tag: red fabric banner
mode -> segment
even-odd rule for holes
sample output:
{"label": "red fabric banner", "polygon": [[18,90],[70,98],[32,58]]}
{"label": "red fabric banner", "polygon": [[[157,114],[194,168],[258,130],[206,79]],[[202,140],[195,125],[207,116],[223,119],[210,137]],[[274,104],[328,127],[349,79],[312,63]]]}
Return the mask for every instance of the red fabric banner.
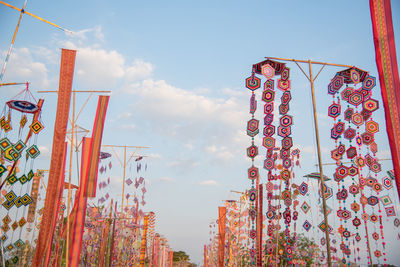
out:
{"label": "red fabric banner", "polygon": [[78,266],[81,249],[86,214],[87,200],[85,193],[87,186],[88,179],[86,178],[87,176],[89,161],[90,161],[91,151],[90,145],[92,142],[92,138],[88,138],[84,137],[82,141],[81,171],[80,185],[76,195],[74,206],[71,212],[69,222],[70,222],[69,245],[69,266]]}
{"label": "red fabric banner", "polygon": [[60,77],[59,84],[57,110],[56,115],[51,158],[51,163],[44,207],[44,212],[39,233],[37,240],[34,258],[31,265],[35,267],[40,266],[43,260],[46,248],[50,243],[49,241],[55,227],[53,218],[58,214],[58,208],[57,206],[59,194],[62,189],[63,179],[61,180],[62,167],[64,156],[64,151],[66,132],[67,128],[70,104],[73,77],[75,61],[76,51],[70,50],[62,49],[61,58]]}
{"label": "red fabric banner", "polygon": [[109,99],[109,96],[99,96],[98,105],[92,133],[91,153],[88,170],[88,179],[87,190],[84,196],[91,197],[95,197],[96,195],[97,179],[99,159],[102,138],[105,118]]}
{"label": "red fabric banner", "polygon": [[388,136],[397,187],[397,191],[400,192],[400,84],[394,37],[391,7],[390,0],[370,0],[370,8],[373,31],[375,48],[376,60],[379,76],[382,98],[384,106],[386,123],[386,128]]}
{"label": "red fabric banner", "polygon": [[263,185],[259,184],[257,200],[258,198],[258,206],[257,225],[257,266],[261,267],[263,263],[262,248],[262,244],[263,224]]}
{"label": "red fabric banner", "polygon": [[223,267],[224,265],[225,245],[225,238],[226,218],[226,207],[218,207],[219,212],[218,225],[219,233],[218,252],[218,265],[219,267]]}

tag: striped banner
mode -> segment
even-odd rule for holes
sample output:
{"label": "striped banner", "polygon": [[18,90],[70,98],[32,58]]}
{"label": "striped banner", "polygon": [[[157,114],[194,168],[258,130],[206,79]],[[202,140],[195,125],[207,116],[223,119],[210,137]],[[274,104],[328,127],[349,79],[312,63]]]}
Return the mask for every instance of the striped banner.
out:
{"label": "striped banner", "polygon": [[400,85],[398,67],[396,55],[395,42],[393,27],[391,7],[390,0],[370,0],[370,8],[374,39],[376,59],[376,62],[378,70],[382,96],[385,112],[386,126],[395,174],[396,183],[398,192],[400,192]]}
{"label": "striped banner", "polygon": [[44,212],[39,233],[37,240],[34,258],[32,262],[32,266],[41,266],[42,260],[44,259],[46,247],[52,242],[49,242],[51,235],[54,231],[55,224],[53,219],[58,213],[58,198],[63,187],[63,178],[61,181],[63,171],[62,166],[64,158],[64,151],[66,134],[69,112],[73,77],[75,61],[76,51],[70,50],[62,49],[61,57],[60,78],[59,82],[58,99],[54,133],[53,138],[53,144],[51,158],[51,163],[44,207]]}
{"label": "striped banner", "polygon": [[90,160],[91,152],[90,145],[92,142],[92,138],[88,138],[84,137],[82,141],[81,171],[81,175],[80,184],[75,200],[74,207],[71,212],[70,216],[69,251],[69,266],[78,266],[82,243],[82,239],[84,230],[87,202],[87,198],[85,195],[88,179],[83,177],[87,177],[88,165]]}
{"label": "striped banner", "polygon": [[219,267],[223,267],[224,266],[225,246],[225,238],[226,218],[226,207],[218,207],[219,214],[218,223],[219,234],[218,247],[218,265]]}
{"label": "striped banner", "polygon": [[144,267],[145,265],[146,250],[147,244],[147,232],[148,228],[149,216],[147,215],[145,216],[144,217],[144,226],[142,236],[141,248],[140,252],[139,265],[140,267]]}
{"label": "striped banner", "polygon": [[37,204],[38,194],[40,179],[41,177],[36,173],[33,178],[32,180],[31,193],[30,195],[32,199],[32,203],[29,205],[28,209],[27,220],[29,223],[33,223],[35,219],[35,215]]}
{"label": "striped banner", "polygon": [[96,195],[97,179],[99,160],[100,151],[103,132],[105,118],[109,99],[109,96],[99,96],[97,110],[93,128],[92,133],[91,153],[88,170],[88,180],[87,189],[84,196],[91,197],[95,197]]}

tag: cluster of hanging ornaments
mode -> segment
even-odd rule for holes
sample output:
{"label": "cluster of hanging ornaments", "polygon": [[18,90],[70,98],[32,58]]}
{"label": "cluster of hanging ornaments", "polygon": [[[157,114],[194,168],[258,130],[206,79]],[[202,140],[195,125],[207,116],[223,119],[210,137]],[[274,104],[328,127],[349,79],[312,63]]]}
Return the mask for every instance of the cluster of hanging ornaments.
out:
{"label": "cluster of hanging ornaments", "polygon": [[[21,238],[22,230],[25,225],[34,221],[38,186],[39,180],[33,178],[38,176],[34,171],[34,160],[39,156],[40,152],[37,143],[37,136],[44,127],[41,121],[41,108],[43,100],[36,101],[29,90],[28,82],[24,90],[6,103],[0,116],[0,190],[5,199],[2,200],[3,213],[1,229],[2,231],[1,239],[3,246],[4,252],[10,252],[15,248],[19,248],[25,243]],[[14,256],[6,261],[6,264],[16,264],[20,261],[18,256]],[[27,207],[34,202],[34,206],[30,207],[26,219]],[[32,188],[31,196],[28,192]],[[33,180],[32,186],[28,185]]]}
{"label": "cluster of hanging ornaments", "polygon": [[[335,161],[337,166],[333,176],[338,186],[336,197],[339,202],[339,208],[337,214],[341,223],[338,232],[342,240],[340,246],[343,255],[341,260],[344,264],[350,261],[351,246],[360,242],[364,237],[368,254],[376,257],[379,261],[382,256],[386,263],[385,243],[383,233],[381,201],[385,207],[391,204],[389,196],[378,198],[388,178],[384,178],[383,183],[379,182],[378,175],[381,171],[381,166],[376,155],[378,147],[375,141],[375,135],[379,130],[379,124],[374,120],[372,115],[379,107],[378,101],[372,98],[372,91],[376,83],[375,77],[369,76],[368,73],[357,68],[351,68],[337,73],[328,86],[328,94],[333,95],[333,102],[328,109],[328,116],[334,119],[334,125],[331,130],[331,137],[335,142],[335,149],[331,151],[331,158]],[[354,262],[360,263],[361,259],[359,255],[359,244],[354,252]],[[395,216],[394,206],[384,208],[388,216]],[[361,233],[360,225],[364,222],[365,234]],[[353,195],[353,201],[349,204],[349,195]],[[368,265],[373,261],[368,255]],[[368,229],[369,222],[373,223],[372,228]],[[347,186],[349,178],[351,178],[351,185]],[[382,239],[381,246],[377,241]],[[375,241],[374,247],[371,240]],[[345,83],[345,88],[341,89]]]}
{"label": "cluster of hanging ornaments", "polygon": [[[292,98],[290,92],[291,86],[289,77],[290,71],[285,64],[269,60],[253,65],[252,76],[246,79],[246,87],[251,90],[252,94],[250,100],[250,111],[252,117],[247,124],[247,134],[252,137],[252,144],[247,150],[247,154],[252,160],[252,165],[248,170],[248,177],[252,182],[252,186],[250,190],[250,200],[252,204],[249,215],[252,221],[252,228],[250,231],[250,236],[253,240],[257,237],[254,228],[254,222],[257,212],[254,208],[254,203],[257,197],[257,192],[253,185],[256,180],[256,188],[258,187],[260,172],[258,168],[254,166],[254,157],[258,155],[258,149],[254,142],[254,138],[259,132],[259,120],[255,119],[254,115],[257,106],[254,91],[261,87],[261,80],[255,74],[261,74],[267,78],[263,86],[263,91],[261,95],[261,99],[264,103],[263,111],[264,115],[264,124],[262,144],[266,151],[266,157],[263,163],[263,167],[267,172],[267,181],[266,186],[268,206],[266,216],[268,220],[267,234],[269,238],[266,250],[270,257],[275,257],[273,238],[281,238],[274,236],[274,233],[280,229],[279,220],[283,217],[285,228],[284,232],[285,244],[284,251],[279,251],[279,259],[283,254],[287,257],[287,262],[290,263],[293,250],[296,246],[296,235],[291,235],[290,228],[292,221],[296,221],[298,217],[298,213],[295,208],[298,204],[298,200],[293,201],[302,191],[296,184],[292,183],[294,166],[299,164],[298,158],[300,153],[299,149],[292,150],[293,143],[291,135],[291,127],[293,123],[293,117],[288,114],[290,102]],[[280,99],[279,111],[275,111],[275,98],[279,92],[282,92]],[[279,113],[279,127],[273,126],[274,118],[274,113]],[[253,260],[255,253],[254,245],[250,251]],[[277,144],[276,136],[280,136],[280,148]],[[280,74],[280,78],[275,81],[273,78]],[[277,86],[280,91],[275,91],[275,82]],[[272,193],[275,191],[279,192],[276,194]],[[282,206],[284,210],[280,212]],[[294,232],[296,227],[294,222]]]}

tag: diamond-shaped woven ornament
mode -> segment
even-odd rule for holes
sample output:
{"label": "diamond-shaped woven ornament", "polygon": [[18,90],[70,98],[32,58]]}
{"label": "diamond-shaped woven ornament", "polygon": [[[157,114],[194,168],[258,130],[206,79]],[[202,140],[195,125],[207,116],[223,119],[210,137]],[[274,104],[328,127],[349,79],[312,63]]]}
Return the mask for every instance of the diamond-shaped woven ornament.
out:
{"label": "diamond-shaped woven ornament", "polygon": [[302,212],[303,211],[306,215],[310,209],[310,208],[309,204],[305,201],[304,201],[300,208],[301,208]]}
{"label": "diamond-shaped woven ornament", "polygon": [[3,152],[7,150],[11,147],[12,147],[12,143],[10,141],[7,137],[5,137],[1,139],[0,142],[0,148]]}
{"label": "diamond-shaped woven ornament", "polygon": [[14,248],[13,244],[10,244],[6,247],[7,251],[12,251]]}
{"label": "diamond-shaped woven ornament", "polygon": [[17,264],[19,260],[19,257],[18,256],[14,256],[12,259],[12,262],[15,264]]}
{"label": "diamond-shaped woven ornament", "polygon": [[[324,232],[326,231],[327,227],[326,223],[324,222],[326,221],[322,221],[318,226],[321,231]],[[328,230],[330,234],[332,231],[332,229],[330,225],[329,227],[329,230]]]}
{"label": "diamond-shaped woven ornament", "polygon": [[26,175],[22,175],[18,180],[19,180],[21,184],[25,184],[28,180],[27,176]]}
{"label": "diamond-shaped woven ornament", "polygon": [[23,205],[27,206],[28,205],[32,203],[32,198],[27,194],[24,195],[20,198]]}
{"label": "diamond-shaped woven ornament", "polygon": [[392,180],[390,178],[386,176],[386,178],[385,176],[382,180],[383,187],[388,190],[389,190],[393,187]]}
{"label": "diamond-shaped woven ornament", "polygon": [[35,159],[38,155],[39,157],[40,151],[36,145],[33,145],[27,149],[26,152],[28,156],[34,159],[34,157]]}
{"label": "diamond-shaped woven ornament", "polygon": [[23,128],[25,127],[23,126],[25,126],[27,122],[27,118],[25,114],[24,114],[20,121],[20,127]]}
{"label": "diamond-shaped woven ornament", "polygon": [[393,206],[389,207],[385,207],[385,210],[388,217],[393,216],[395,216],[396,215],[395,210]]}
{"label": "diamond-shaped woven ornament", "polygon": [[11,208],[14,204],[14,202],[12,201],[4,201],[2,204],[2,206],[8,210],[11,209]]}
{"label": "diamond-shaped woven ornament", "polygon": [[134,182],[129,178],[125,181],[128,186],[132,184]]}
{"label": "diamond-shaped woven ornament", "polygon": [[21,153],[24,148],[26,147],[25,143],[21,140],[20,140],[16,142],[13,147],[16,152]]}
{"label": "diamond-shaped woven ornament", "polygon": [[6,194],[5,197],[8,201],[13,201],[16,197],[15,193],[11,190],[11,191]]}
{"label": "diamond-shaped woven ornament", "polygon": [[13,230],[14,231],[18,228],[18,224],[16,221],[12,223],[11,226],[11,227]]}
{"label": "diamond-shaped woven ornament", "polygon": [[30,125],[30,129],[31,129],[33,133],[37,134],[45,127],[38,121],[36,121]]}
{"label": "diamond-shaped woven ornament", "polygon": [[390,195],[384,195],[386,196],[382,196],[380,199],[384,206],[386,206],[392,204],[392,202],[389,196]]}
{"label": "diamond-shaped woven ornament", "polygon": [[23,217],[18,221],[19,227],[21,227],[22,228],[26,223],[27,222],[25,218]]}
{"label": "diamond-shaped woven ornament", "polygon": [[24,245],[24,242],[20,239],[18,239],[15,243],[14,241],[14,246],[17,248],[22,247],[20,246]]}
{"label": "diamond-shaped woven ornament", "polygon": [[0,240],[4,243],[8,238],[9,237],[5,234],[3,234],[0,239],[2,239]]}
{"label": "diamond-shaped woven ornament", "polygon": [[304,196],[306,193],[307,195],[308,190],[308,186],[307,183],[303,182],[300,186],[299,188],[300,190],[300,194]]}
{"label": "diamond-shaped woven ornament", "polygon": [[7,178],[8,183],[12,184],[11,185],[18,181],[18,178],[13,174],[11,175]]}
{"label": "diamond-shaped woven ornament", "polygon": [[30,180],[34,177],[34,173],[31,169],[30,171],[27,175],[27,180],[30,181],[32,181]]}
{"label": "diamond-shaped woven ornament", "polygon": [[2,220],[4,224],[9,224],[11,221],[11,217],[10,219],[9,215],[6,215]]}
{"label": "diamond-shaped woven ornament", "polygon": [[312,226],[310,222],[307,221],[309,220],[306,220],[303,225],[303,228],[308,232]]}
{"label": "diamond-shaped woven ornament", "polygon": [[18,198],[15,198],[13,202],[14,202],[15,206],[18,208],[22,206],[24,204],[21,202],[21,198],[20,197],[16,197]]}
{"label": "diamond-shaped woven ornament", "polygon": [[4,165],[0,164],[0,178],[3,174],[4,173],[8,170],[7,169]]}
{"label": "diamond-shaped woven ornament", "polygon": [[7,224],[3,224],[1,227],[2,230],[5,234],[8,230],[9,232],[10,226]]}

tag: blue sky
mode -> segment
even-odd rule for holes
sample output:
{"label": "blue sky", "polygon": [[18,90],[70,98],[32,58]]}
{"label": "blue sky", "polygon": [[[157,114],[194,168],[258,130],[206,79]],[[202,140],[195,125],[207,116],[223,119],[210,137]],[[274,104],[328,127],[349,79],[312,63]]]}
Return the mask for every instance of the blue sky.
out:
{"label": "blue sky", "polygon": [[[4,82],[31,81],[31,90],[57,90],[60,52],[60,47],[78,50],[73,88],[80,90],[112,90],[103,138],[103,144],[151,146],[142,153],[148,156],[146,205],[143,210],[156,212],[156,230],[166,236],[173,250],[185,250],[196,263],[202,260],[202,247],[208,240],[208,224],[217,217],[217,206],[223,204],[222,200],[236,197],[229,190],[245,190],[250,184],[246,176],[250,162],[245,156],[245,150],[251,141],[245,133],[245,125],[249,118],[248,109],[249,92],[244,86],[244,80],[250,73],[252,64],[263,60],[265,56],[316,60],[357,66],[377,76],[375,57],[368,1],[246,1],[162,1],[52,1],[28,2],[26,10],[75,32],[72,36],[25,15],[22,20]],[[301,168],[297,172],[298,177],[315,170],[316,159],[314,149],[311,100],[307,81],[297,67],[289,64],[293,82],[291,112],[294,116],[293,140],[302,150]],[[323,71],[316,82],[317,104],[325,163],[330,160],[328,152],[335,145],[328,137],[332,121],[327,118],[327,106],[332,99],[326,95],[326,86],[330,79],[340,69],[332,67]],[[48,168],[54,122],[56,95],[44,95],[46,100],[43,115],[46,130],[37,140],[42,149],[42,157],[37,162],[38,167]],[[18,18],[18,12],[0,5],[1,61],[8,49]],[[107,189],[115,197],[120,194],[122,173],[114,156],[113,163],[112,186]],[[77,124],[87,129],[92,127],[96,101],[92,98]],[[399,15],[400,3],[392,0],[393,19],[396,39],[400,34]],[[386,132],[382,130],[378,137],[381,157],[389,157]],[[2,88],[2,103],[23,88],[14,87]],[[384,130],[384,116],[381,108],[376,117]],[[399,240],[392,241],[389,251],[399,247]],[[23,6],[23,0],[9,2],[18,7]],[[390,163],[384,162],[384,170],[391,169]],[[375,90],[374,96],[380,100],[379,91]],[[78,107],[86,98],[79,97]],[[388,254],[388,258],[394,260],[396,256]]]}

